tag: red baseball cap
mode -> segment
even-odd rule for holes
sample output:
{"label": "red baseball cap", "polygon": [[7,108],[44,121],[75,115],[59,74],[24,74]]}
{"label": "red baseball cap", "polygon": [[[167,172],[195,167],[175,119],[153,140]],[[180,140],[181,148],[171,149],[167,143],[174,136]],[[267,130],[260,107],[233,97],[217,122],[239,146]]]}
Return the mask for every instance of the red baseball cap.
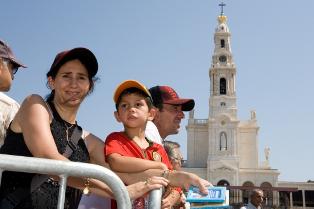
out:
{"label": "red baseball cap", "polygon": [[20,67],[26,68],[28,66],[26,66],[16,59],[16,58],[13,52],[7,43],[6,43],[0,39],[0,57],[3,58],[7,59],[9,60],[17,66]]}
{"label": "red baseball cap", "polygon": [[190,111],[194,108],[195,104],[195,102],[193,99],[181,98],[178,95],[174,89],[168,86],[155,86],[149,89],[149,90],[153,100],[154,106],[158,107],[161,104],[181,105],[182,105],[182,111]]}

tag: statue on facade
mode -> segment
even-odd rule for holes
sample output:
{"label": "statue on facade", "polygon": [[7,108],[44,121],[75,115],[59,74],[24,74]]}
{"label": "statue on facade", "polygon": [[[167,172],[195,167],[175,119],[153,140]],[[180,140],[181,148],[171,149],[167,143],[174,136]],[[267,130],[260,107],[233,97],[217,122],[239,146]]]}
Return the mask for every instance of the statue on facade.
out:
{"label": "statue on facade", "polygon": [[256,111],[255,110],[251,110],[251,120],[256,120]]}
{"label": "statue on facade", "polygon": [[227,137],[225,132],[222,132],[220,135],[220,150],[227,150]]}
{"label": "statue on facade", "polygon": [[270,148],[269,147],[265,147],[264,151],[266,160],[266,162],[269,162]]}

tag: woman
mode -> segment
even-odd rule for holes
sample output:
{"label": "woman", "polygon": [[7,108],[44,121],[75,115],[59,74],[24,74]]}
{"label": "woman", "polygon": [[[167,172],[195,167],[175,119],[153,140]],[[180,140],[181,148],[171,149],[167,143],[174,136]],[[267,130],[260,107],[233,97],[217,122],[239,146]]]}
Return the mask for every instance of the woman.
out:
{"label": "woman", "polygon": [[[76,121],[77,115],[80,105],[88,94],[93,91],[95,78],[98,68],[97,59],[91,51],[85,48],[75,48],[68,51],[63,51],[57,55],[47,75],[49,88],[52,90],[46,101],[41,97],[37,95],[31,95],[25,99],[10,126],[4,144],[0,149],[0,153],[24,156],[30,156],[67,161],[90,162],[105,166],[103,151],[104,143],[94,135],[89,134],[85,137],[79,137],[77,144],[75,149],[71,151],[69,157],[65,153],[69,147],[68,143],[78,126]],[[2,178],[0,193],[0,208],[3,202],[6,204],[12,200],[7,197],[20,190],[24,195],[13,203],[15,208],[24,209],[34,209],[57,208],[57,202],[59,185],[56,178],[48,178],[30,193],[31,183],[35,174],[31,174],[18,172],[4,172]],[[106,184],[96,180],[92,180],[87,184],[84,179],[74,178],[69,178],[64,208],[71,209],[77,208],[82,194],[82,190],[88,185],[90,191],[102,196],[112,197],[112,193]],[[142,181],[127,187],[131,198],[136,198],[151,190],[167,185],[167,180],[160,177],[153,177],[149,183]]]}
{"label": "woman", "polygon": [[180,150],[180,144],[176,142],[172,141],[164,141],[164,143],[163,144],[169,159],[172,165],[174,170],[181,170],[182,166],[182,161],[183,159],[182,154]]}

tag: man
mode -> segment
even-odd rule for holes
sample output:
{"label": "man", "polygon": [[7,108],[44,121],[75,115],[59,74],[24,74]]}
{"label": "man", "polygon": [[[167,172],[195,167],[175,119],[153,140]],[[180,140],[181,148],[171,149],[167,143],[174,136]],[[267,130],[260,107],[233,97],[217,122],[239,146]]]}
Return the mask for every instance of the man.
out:
{"label": "man", "polygon": [[27,67],[16,59],[12,51],[8,45],[4,41],[0,40],[0,147],[2,146],[6,133],[6,131],[9,125],[17,111],[18,111],[19,105],[17,102],[3,93],[9,91],[12,84],[13,78],[14,80],[14,75],[17,71],[19,67]]}
{"label": "man", "polygon": [[[194,99],[188,99],[180,98],[174,89],[168,86],[155,86],[149,89],[149,90],[153,100],[153,103],[157,111],[153,121],[149,121],[147,122],[145,134],[147,138],[159,144],[165,145],[165,138],[169,136],[169,135],[178,134],[179,132],[181,121],[185,116],[183,111],[190,111],[194,108],[195,104]],[[178,200],[180,198],[180,194],[176,193],[172,195],[174,200]],[[180,160],[180,168],[181,166],[181,158]],[[171,156],[168,157],[171,159]]]}
{"label": "man", "polygon": [[151,140],[157,143],[162,144],[166,137],[174,134],[178,134],[180,127],[181,121],[185,116],[183,111],[190,111],[194,108],[195,104],[194,100],[190,99],[180,98],[173,88],[166,86],[155,86],[149,89],[153,99],[153,103],[157,110],[155,117],[152,122],[148,122],[146,128],[146,136]]}
{"label": "man", "polygon": [[250,197],[250,201],[248,205],[240,208],[241,209],[261,209],[262,204],[263,200],[263,191],[259,189],[256,189],[252,190]]}

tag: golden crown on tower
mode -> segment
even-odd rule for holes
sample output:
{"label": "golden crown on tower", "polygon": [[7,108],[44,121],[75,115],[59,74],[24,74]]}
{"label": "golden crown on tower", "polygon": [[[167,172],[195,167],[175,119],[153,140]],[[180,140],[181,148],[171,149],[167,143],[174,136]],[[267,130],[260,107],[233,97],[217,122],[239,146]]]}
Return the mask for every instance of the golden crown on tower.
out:
{"label": "golden crown on tower", "polygon": [[226,23],[227,19],[227,16],[223,15],[219,15],[217,19],[220,24],[222,23]]}

